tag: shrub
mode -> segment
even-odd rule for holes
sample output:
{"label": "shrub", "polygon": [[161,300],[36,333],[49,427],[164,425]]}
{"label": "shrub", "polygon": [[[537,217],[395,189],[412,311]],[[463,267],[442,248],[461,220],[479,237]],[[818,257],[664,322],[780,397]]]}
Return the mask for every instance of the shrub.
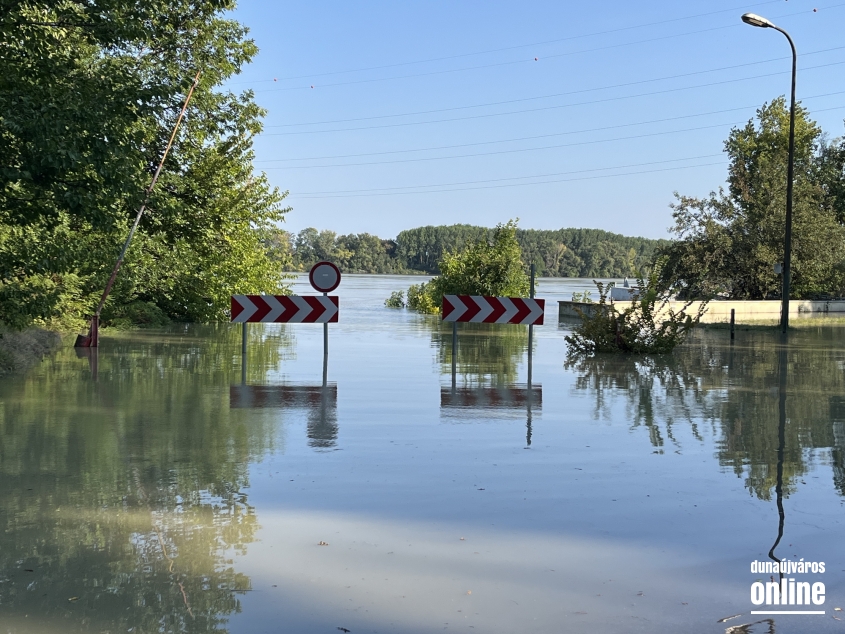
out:
{"label": "shrub", "polygon": [[431,286],[433,282],[429,282],[410,286],[407,292],[407,306],[411,309],[422,313],[435,314],[439,312],[439,305],[435,303]]}
{"label": "shrub", "polygon": [[102,314],[101,321],[103,325],[119,329],[128,329],[134,326],[149,327],[160,327],[169,323],[170,319],[157,305],[151,302],[137,300],[127,304],[119,305],[107,304]]}
{"label": "shrub", "polygon": [[627,303],[613,304],[608,301],[609,286],[595,281],[600,298],[589,316],[579,310],[582,321],[565,339],[569,346],[568,357],[591,356],[598,353],[617,352],[641,354],[650,353],[669,353],[684,340],[691,329],[698,324],[707,304],[703,301],[691,315],[688,311],[692,302],[688,302],[677,312],[668,305],[674,293],[658,285],[659,267],[655,267],[648,280],[638,279],[640,291],[623,309],[616,308]]}
{"label": "shrub", "polygon": [[461,251],[446,254],[439,264],[441,274],[427,283],[412,286],[408,291],[408,307],[421,312],[439,312],[444,294],[527,297],[529,290],[529,279],[521,258],[521,250],[516,238],[517,222],[512,220],[504,224],[498,224],[493,231],[492,239],[484,238],[468,242]]}
{"label": "shrub", "polygon": [[404,308],[405,306],[404,295],[403,291],[393,291],[390,296],[384,303],[386,307],[391,308]]}

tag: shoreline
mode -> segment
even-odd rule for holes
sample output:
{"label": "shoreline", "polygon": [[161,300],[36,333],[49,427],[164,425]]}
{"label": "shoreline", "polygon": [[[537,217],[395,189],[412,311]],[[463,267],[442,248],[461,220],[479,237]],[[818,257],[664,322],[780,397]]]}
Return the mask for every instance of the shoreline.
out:
{"label": "shoreline", "polygon": [[40,328],[32,327],[20,332],[5,330],[0,330],[0,377],[22,372],[28,370],[39,362],[47,355],[58,349],[62,344],[62,337],[60,333]]}

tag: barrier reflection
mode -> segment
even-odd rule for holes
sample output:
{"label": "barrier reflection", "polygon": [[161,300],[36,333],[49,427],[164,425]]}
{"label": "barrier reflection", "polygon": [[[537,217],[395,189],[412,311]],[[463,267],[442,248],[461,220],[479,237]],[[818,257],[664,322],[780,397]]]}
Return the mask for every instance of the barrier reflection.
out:
{"label": "barrier reflection", "polygon": [[[526,419],[526,445],[531,446],[534,416],[542,410],[542,385],[533,381],[533,358],[529,351],[528,327],[521,326],[475,323],[460,323],[456,334],[452,324],[444,324],[438,321],[428,322],[432,343],[442,375],[450,376],[448,384],[441,386],[440,410],[442,418],[453,421],[471,419]],[[527,382],[519,382],[520,367],[525,364]],[[453,345],[454,336],[458,338],[457,345]]]}
{"label": "barrier reflection", "polygon": [[322,385],[230,385],[230,408],[237,409],[272,408],[279,409],[303,409],[307,415],[307,432],[310,447],[325,449],[335,447],[338,434],[337,409],[337,385],[333,383]]}

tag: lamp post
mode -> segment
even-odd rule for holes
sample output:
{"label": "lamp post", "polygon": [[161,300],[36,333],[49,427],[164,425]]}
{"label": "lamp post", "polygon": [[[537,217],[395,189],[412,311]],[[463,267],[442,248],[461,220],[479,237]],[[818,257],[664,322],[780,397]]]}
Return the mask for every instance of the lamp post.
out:
{"label": "lamp post", "polygon": [[756,14],[746,13],[741,18],[743,22],[752,26],[763,28],[772,28],[782,33],[787,39],[791,47],[793,59],[792,66],[792,72],[790,120],[788,150],[787,191],[783,265],[782,270],[782,301],[781,326],[783,334],[787,333],[789,317],[789,300],[791,276],[792,209],[793,205],[795,113],[797,61],[797,53],[793,40],[786,31],[778,27],[770,21]]}

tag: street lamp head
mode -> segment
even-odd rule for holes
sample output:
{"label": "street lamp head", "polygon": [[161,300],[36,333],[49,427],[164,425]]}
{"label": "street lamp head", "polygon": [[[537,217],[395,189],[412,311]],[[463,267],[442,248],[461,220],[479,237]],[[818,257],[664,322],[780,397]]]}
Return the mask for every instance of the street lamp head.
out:
{"label": "street lamp head", "polygon": [[741,16],[742,21],[748,24],[756,27],[767,28],[774,28],[775,26],[772,22],[761,16],[751,13],[746,13]]}

